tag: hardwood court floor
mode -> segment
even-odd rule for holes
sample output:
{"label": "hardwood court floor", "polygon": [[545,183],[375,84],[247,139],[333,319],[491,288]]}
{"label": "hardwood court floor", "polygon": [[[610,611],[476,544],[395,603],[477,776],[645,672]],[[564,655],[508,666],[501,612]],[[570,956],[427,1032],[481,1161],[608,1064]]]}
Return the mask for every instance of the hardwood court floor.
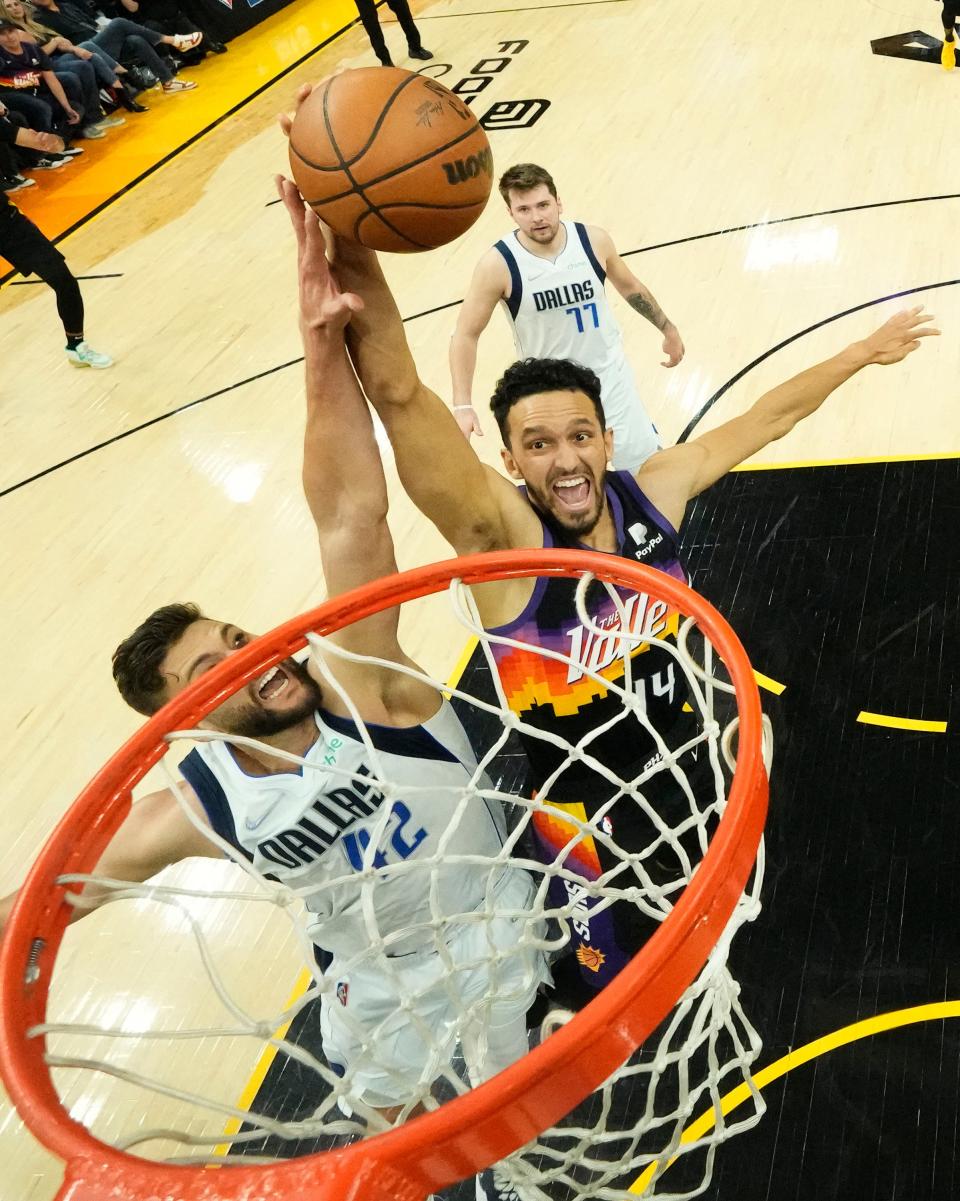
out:
{"label": "hardwood court floor", "polygon": [[[952,570],[960,432],[955,395],[960,321],[953,237],[960,206],[952,172],[953,114],[960,78],[919,59],[873,55],[870,41],[919,29],[937,35],[938,8],[927,0],[815,0],[786,8],[755,0],[594,0],[563,4],[446,0],[417,10],[436,75],[449,85],[507,58],[473,104],[549,99],[536,126],[491,133],[497,167],[532,158],[554,171],[568,215],[604,226],[680,328],[689,353],[672,373],[660,368],[653,332],[620,304],[628,353],[665,441],[735,415],[772,384],[841,347],[913,297],[936,312],[945,334],[900,367],[863,373],[754,467],[703,500],[724,518],[692,522],[688,539],[697,585],[733,618],[761,670],[787,688],[769,702],[790,769],[777,763],[770,836],[775,860],[765,915],[737,956],[771,1059],[855,1019],[956,997],[949,866],[957,857],[954,710],[956,580]],[[333,43],[156,171],[62,243],[75,272],[108,277],[84,284],[90,337],[118,358],[111,372],[74,372],[65,364],[51,295],[42,287],[4,288],[0,332],[5,666],[9,682],[0,704],[6,751],[0,889],[15,886],[49,828],[92,772],[136,724],[111,690],[109,651],[147,611],[172,599],[195,599],[211,612],[261,630],[323,597],[310,522],[298,491],[302,397],[291,241],[269,179],[286,161],[274,119],[298,81],[374,60],[358,30]],[[763,1125],[718,1156],[717,1196],[953,1198],[956,1035],[943,1019],[839,1050],[784,1078]],[[139,902],[94,916],[69,933],[58,1004],[86,1017],[191,1024],[210,1011],[194,994],[187,941],[167,911]],[[508,227],[494,204],[455,247],[386,263],[425,380],[446,395],[445,345],[476,256]],[[265,1014],[278,1012],[297,973],[296,955],[271,923],[223,901],[209,907],[225,968],[244,1000]],[[1,1201],[52,1198],[60,1172],[7,1108],[0,1109]],[[450,622],[436,610],[405,628],[409,651],[442,676],[454,666],[462,645]],[[444,556],[445,548],[393,486],[393,522],[402,567]],[[109,1138],[126,1094],[115,1084],[71,1082],[70,1105]],[[482,397],[512,354],[508,333],[496,317],[483,341],[476,396]],[[219,1094],[237,1100],[256,1055],[238,1047],[213,1057]],[[859,712],[947,723],[945,733],[862,725]],[[780,971],[768,955],[780,940],[796,954]],[[493,462],[498,452],[491,423],[477,450]],[[799,876],[810,884],[810,910],[800,906]],[[263,26],[263,60],[280,52]],[[198,879],[192,864],[171,878]]]}

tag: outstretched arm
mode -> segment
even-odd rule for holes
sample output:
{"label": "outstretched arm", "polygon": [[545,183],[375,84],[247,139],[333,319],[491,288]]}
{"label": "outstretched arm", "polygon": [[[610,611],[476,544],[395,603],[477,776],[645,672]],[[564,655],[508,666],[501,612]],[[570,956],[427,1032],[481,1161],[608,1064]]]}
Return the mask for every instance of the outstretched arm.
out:
{"label": "outstretched arm", "polygon": [[663,335],[662,349],[667,356],[662,365],[669,367],[676,366],[684,356],[685,348],[676,325],[668,318],[652,293],[632,272],[617,252],[612,239],[607,232],[597,227],[590,227],[588,232],[596,254],[604,266],[610,282],[632,308],[657,328]]}
{"label": "outstretched arm", "polygon": [[[222,858],[222,851],[191,822],[172,791],[168,789],[134,800],[130,813],[109,844],[91,874],[141,884],[171,864],[192,857]],[[85,899],[94,904],[75,907],[70,921],[77,920],[110,898],[114,890],[88,884],[82,891]],[[17,896],[16,892],[0,899],[0,936],[3,931]],[[187,802],[205,822],[200,804],[192,790],[183,783],[182,788]]]}
{"label": "outstretched arm", "polygon": [[498,301],[505,296],[510,285],[509,275],[502,257],[496,250],[490,250],[477,264],[469,289],[462,305],[451,341],[449,355],[453,396],[453,412],[458,425],[468,439],[474,433],[483,436],[472,401],[472,389],[479,337],[487,326]]}
{"label": "outstretched arm", "polygon": [[[303,465],[303,489],[317,529],[324,577],[329,595],[335,595],[393,573],[397,570],[393,541],[387,523],[388,502],[387,487],[370,414],[343,342],[346,325],[364,306],[356,294],[342,293],[328,266],[323,228],[291,182],[277,176],[278,192],[288,212],[297,241],[300,319],[306,374],[306,416]],[[398,611],[394,609],[343,630],[336,640],[351,650],[394,660],[401,655],[397,639]]]}
{"label": "outstretched arm", "polygon": [[800,421],[816,412],[835,390],[866,366],[897,364],[918,348],[921,339],[941,332],[928,324],[934,319],[920,307],[900,312],[862,341],[855,342],[835,356],[807,370],[763,395],[746,413],[687,443],[673,446],[652,456],[636,475],[641,488],[678,529],[688,501],[766,445],[787,435]]}

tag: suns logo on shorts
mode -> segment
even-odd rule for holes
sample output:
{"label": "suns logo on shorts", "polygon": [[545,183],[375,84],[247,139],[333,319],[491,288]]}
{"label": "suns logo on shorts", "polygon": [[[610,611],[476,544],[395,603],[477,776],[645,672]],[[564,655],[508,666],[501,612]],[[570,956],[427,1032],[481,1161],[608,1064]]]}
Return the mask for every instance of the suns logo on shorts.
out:
{"label": "suns logo on shorts", "polygon": [[347,982],[340,981],[336,987],[336,995],[338,1000],[342,1006],[346,1007],[348,1002],[349,986]]}
{"label": "suns logo on shorts", "polygon": [[607,957],[599,950],[581,943],[576,952],[576,957],[579,963],[595,973],[599,972]]}

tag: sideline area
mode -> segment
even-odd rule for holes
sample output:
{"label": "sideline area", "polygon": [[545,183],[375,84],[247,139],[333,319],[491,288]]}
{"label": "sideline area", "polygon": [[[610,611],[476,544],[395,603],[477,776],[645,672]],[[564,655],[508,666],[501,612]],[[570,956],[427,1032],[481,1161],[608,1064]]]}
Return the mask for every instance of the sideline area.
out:
{"label": "sideline area", "polygon": [[[201,66],[182,71],[183,78],[198,82],[197,90],[167,97],[158,88],[141,94],[139,98],[151,111],[140,115],[121,112],[127,124],[110,131],[105,139],[82,141],[83,159],[60,171],[37,173],[36,186],[15,195],[11,201],[55,242],[258,95],[326,43],[333,40],[358,20],[353,0],[295,0],[290,5],[230,42],[228,54],[208,55]],[[0,285],[13,273],[8,263],[0,257]]]}

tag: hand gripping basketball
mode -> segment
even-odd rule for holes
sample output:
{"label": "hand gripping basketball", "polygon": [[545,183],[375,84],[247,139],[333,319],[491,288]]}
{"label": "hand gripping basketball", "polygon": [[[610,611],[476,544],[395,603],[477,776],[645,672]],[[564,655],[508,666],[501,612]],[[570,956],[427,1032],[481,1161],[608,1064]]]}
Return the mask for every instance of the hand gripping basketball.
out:
{"label": "hand gripping basketball", "polygon": [[364,301],[354,293],[342,293],[328,261],[328,245],[332,247],[332,234],[322,224],[316,214],[307,208],[295,185],[282,176],[276,176],[276,182],[278,193],[286,208],[297,239],[299,287],[301,319],[312,329],[343,329],[355,314],[363,309]]}

